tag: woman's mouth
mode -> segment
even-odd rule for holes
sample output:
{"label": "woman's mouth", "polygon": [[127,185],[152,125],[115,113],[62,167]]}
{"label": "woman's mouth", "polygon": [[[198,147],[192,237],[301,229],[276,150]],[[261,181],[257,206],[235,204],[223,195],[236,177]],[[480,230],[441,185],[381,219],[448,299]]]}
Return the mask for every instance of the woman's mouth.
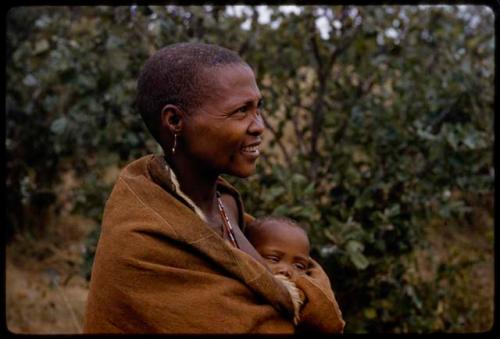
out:
{"label": "woman's mouth", "polygon": [[256,159],[260,154],[260,152],[259,148],[260,142],[258,142],[245,146],[244,145],[241,149],[241,151],[245,156]]}
{"label": "woman's mouth", "polygon": [[242,148],[242,152],[245,153],[257,155],[261,154],[260,153],[258,144],[253,146],[246,146]]}

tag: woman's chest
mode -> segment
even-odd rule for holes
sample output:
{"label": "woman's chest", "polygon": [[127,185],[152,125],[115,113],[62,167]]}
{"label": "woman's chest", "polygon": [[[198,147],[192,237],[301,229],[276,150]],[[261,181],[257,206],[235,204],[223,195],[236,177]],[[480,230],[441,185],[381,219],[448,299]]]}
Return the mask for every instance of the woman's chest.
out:
{"label": "woman's chest", "polygon": [[233,197],[228,195],[222,195],[220,208],[218,210],[218,215],[211,217],[209,223],[216,232],[227,241],[232,244],[231,237],[234,237],[237,247],[244,252],[248,254],[258,261],[265,265],[264,261],[259,254],[245,236],[241,230],[242,225],[239,224],[239,220],[244,218],[238,216],[240,212]]}

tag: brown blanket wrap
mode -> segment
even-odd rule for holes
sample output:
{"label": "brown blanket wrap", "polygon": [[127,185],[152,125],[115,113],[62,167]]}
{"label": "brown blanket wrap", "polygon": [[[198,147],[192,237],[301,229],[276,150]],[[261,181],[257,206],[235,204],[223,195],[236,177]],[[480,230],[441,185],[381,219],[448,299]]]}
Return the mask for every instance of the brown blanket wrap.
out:
{"label": "brown blanket wrap", "polygon": [[[231,246],[204,222],[175,191],[160,156],[148,155],[131,163],[123,169],[106,204],[100,236],[94,261],[86,311],[84,332],[89,333],[293,333],[295,329],[292,323],[293,307],[288,291],[266,268],[244,252]],[[341,332],[344,324],[325,274],[320,268],[320,286],[313,279],[300,286],[309,300],[303,308],[306,327],[309,317],[314,318],[314,327],[323,332]],[[238,192],[221,178],[218,182],[218,188],[233,195],[237,199],[241,217],[244,212]],[[326,311],[331,314],[325,316],[320,314]]]}

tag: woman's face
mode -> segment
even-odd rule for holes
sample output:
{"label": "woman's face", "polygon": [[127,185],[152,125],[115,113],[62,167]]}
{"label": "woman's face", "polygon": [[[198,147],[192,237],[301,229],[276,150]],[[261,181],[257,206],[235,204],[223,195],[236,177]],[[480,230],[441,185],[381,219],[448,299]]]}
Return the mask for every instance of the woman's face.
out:
{"label": "woman's face", "polygon": [[186,116],[184,128],[182,135],[186,156],[192,160],[201,169],[218,175],[223,173],[240,177],[246,177],[254,173],[256,161],[260,153],[259,146],[264,128],[260,110],[262,100],[253,72],[247,65],[228,65],[207,70],[207,84],[210,94],[200,107]]}

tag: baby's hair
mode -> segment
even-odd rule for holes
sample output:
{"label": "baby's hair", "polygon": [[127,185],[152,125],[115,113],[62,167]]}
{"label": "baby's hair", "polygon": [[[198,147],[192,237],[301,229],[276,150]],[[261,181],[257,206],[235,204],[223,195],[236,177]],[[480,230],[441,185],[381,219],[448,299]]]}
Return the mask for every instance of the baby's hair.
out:
{"label": "baby's hair", "polygon": [[159,137],[159,128],[162,108],[167,104],[174,104],[188,113],[192,110],[200,106],[203,100],[210,92],[207,83],[211,83],[210,79],[207,80],[205,70],[213,67],[237,64],[249,66],[236,52],[217,45],[191,42],[174,44],[163,48],[150,57],[145,63],[138,78],[135,106],[141,115],[148,129],[155,139],[161,144]]}
{"label": "baby's hair", "polygon": [[285,223],[293,227],[296,227],[303,230],[307,235],[309,228],[306,226],[297,222],[290,218],[282,216],[265,216],[255,219],[247,224],[245,230],[245,234],[249,240],[252,238],[252,234],[257,231],[261,229],[262,225],[263,225],[267,222],[272,222]]}

